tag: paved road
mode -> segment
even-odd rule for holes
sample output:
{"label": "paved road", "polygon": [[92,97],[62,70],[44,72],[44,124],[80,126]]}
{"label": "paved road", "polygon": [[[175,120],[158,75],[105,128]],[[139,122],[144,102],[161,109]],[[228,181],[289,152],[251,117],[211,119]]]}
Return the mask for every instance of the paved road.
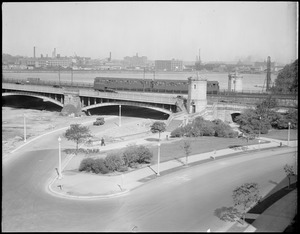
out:
{"label": "paved road", "polygon": [[109,199],[84,201],[70,200],[52,196],[47,190],[49,179],[53,174],[54,169],[57,165],[57,147],[50,148],[50,142],[57,143],[57,134],[46,137],[48,141],[39,141],[47,147],[39,151],[30,151],[28,146],[22,156],[15,158],[3,166],[2,231],[130,231],[136,226],[135,231],[206,231],[209,227],[211,231],[224,230],[231,225],[221,221],[213,215],[213,211],[218,208],[232,205],[231,194],[233,189],[242,183],[251,181],[258,182],[263,193],[268,192],[285,177],[283,169],[284,164],[293,162],[293,153],[283,153],[291,150],[286,148],[268,152],[264,151],[253,155],[256,160],[250,160],[250,156],[237,157],[214,161],[158,178],[124,196]]}
{"label": "paved road", "polygon": [[[5,160],[3,167],[2,227],[2,231],[130,231],[136,226],[135,231],[206,231],[209,227],[212,231],[219,230],[226,230],[228,224],[221,221],[213,215],[213,211],[218,208],[232,205],[231,194],[234,188],[244,182],[253,181],[258,182],[265,194],[284,178],[283,164],[293,161],[292,153],[286,153],[289,149],[278,149],[269,153],[265,151],[254,155],[257,159],[251,161],[249,156],[231,158],[224,160],[219,160],[160,177],[133,191],[124,196],[107,199],[86,201],[70,200],[53,196],[47,189],[51,176],[55,175],[54,169],[57,165],[57,138],[60,133],[56,132],[28,145],[16,152],[9,160]],[[69,142],[70,146],[74,148],[74,144]]]}

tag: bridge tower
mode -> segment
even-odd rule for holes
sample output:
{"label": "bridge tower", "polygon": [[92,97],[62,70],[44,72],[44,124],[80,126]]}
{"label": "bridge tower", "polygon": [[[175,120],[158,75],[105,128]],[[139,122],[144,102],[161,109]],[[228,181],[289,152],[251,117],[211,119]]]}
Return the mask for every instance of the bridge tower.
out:
{"label": "bridge tower", "polygon": [[193,78],[194,77],[189,77],[188,80],[188,96],[187,105],[188,113],[198,113],[206,108],[207,104],[207,80],[203,79],[201,79],[197,72],[197,76]]}
{"label": "bridge tower", "polygon": [[229,73],[228,78],[228,91],[236,92],[240,92],[243,90],[243,86],[242,79],[243,81],[243,76],[240,75],[236,72],[232,73]]}

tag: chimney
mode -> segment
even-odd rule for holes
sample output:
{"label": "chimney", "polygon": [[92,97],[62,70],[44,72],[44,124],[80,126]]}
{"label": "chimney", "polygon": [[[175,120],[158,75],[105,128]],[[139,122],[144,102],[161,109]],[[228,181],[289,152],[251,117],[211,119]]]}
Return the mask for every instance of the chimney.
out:
{"label": "chimney", "polygon": [[32,48],[34,49],[33,52],[33,57],[36,58],[35,53],[35,46]]}

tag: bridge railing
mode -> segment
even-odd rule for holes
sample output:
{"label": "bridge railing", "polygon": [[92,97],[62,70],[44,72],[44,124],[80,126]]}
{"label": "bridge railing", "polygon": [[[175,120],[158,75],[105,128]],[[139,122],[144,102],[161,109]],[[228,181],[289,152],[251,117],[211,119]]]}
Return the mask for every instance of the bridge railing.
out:
{"label": "bridge railing", "polygon": [[243,94],[252,94],[263,95],[267,95],[271,94],[274,95],[291,96],[297,96],[298,94],[298,92],[294,93],[279,92],[258,90],[244,90],[236,92],[234,91],[229,91],[226,89],[220,89],[218,93],[218,95],[224,95],[237,96]]}
{"label": "bridge railing", "polygon": [[93,84],[91,83],[78,82],[54,81],[36,80],[30,80],[22,79],[6,78],[2,78],[2,83],[12,83],[17,84],[15,83],[21,84],[36,85],[49,86],[53,86],[55,85],[65,87],[89,88],[93,89]]}
{"label": "bridge railing", "polygon": [[2,89],[8,89],[24,91],[31,92],[43,92],[57,94],[63,94],[63,90],[59,88],[55,88],[50,86],[43,86],[29,85],[25,85],[9,83],[3,83],[2,85]]}
{"label": "bridge railing", "polygon": [[79,95],[82,96],[92,97],[101,98],[117,99],[122,100],[135,101],[146,102],[157,103],[175,105],[176,100],[176,96],[160,96],[148,94],[138,93],[115,93],[105,92],[95,91],[79,90]]}

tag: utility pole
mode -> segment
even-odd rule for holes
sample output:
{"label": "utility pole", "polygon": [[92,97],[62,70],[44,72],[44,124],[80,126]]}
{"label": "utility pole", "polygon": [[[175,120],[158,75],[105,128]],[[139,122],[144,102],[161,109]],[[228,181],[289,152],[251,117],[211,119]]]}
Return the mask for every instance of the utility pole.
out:
{"label": "utility pole", "polygon": [[24,142],[26,142],[26,125],[25,114],[23,114],[24,122]]}
{"label": "utility pole", "polygon": [[266,83],[266,91],[269,91],[270,87],[271,79],[271,60],[270,56],[268,56],[267,61],[267,76],[266,80],[267,78]]}
{"label": "utility pole", "polygon": [[145,68],[144,66],[143,73],[143,92],[145,92]]}
{"label": "utility pole", "polygon": [[73,85],[73,62],[72,60],[71,73],[71,85]]}
{"label": "utility pole", "polygon": [[119,127],[121,127],[121,105],[119,105]]}
{"label": "utility pole", "polygon": [[58,66],[59,70],[59,86],[61,84],[60,79],[60,66]]}

